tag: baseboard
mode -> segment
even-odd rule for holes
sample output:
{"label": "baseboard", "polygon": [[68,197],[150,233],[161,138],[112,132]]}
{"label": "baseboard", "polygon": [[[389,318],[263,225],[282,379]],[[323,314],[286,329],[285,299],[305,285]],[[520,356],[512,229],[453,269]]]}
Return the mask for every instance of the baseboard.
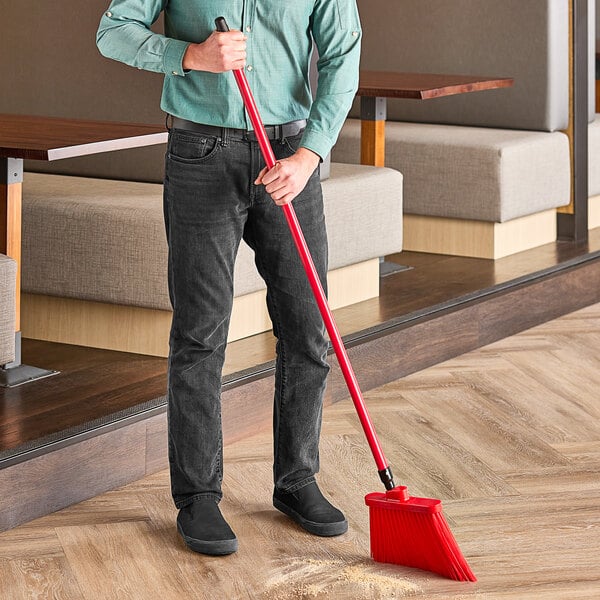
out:
{"label": "baseboard", "polygon": [[592,229],[600,227],[600,195],[599,195],[588,198],[588,228]]}
{"label": "baseboard", "polygon": [[[166,411],[161,414],[104,432],[100,431],[93,437],[78,441],[0,470],[0,487],[8,492],[0,496],[0,531],[4,531],[73,504],[78,503],[141,478],[168,466],[166,444]],[[159,440],[156,436],[157,427],[160,431]]]}
{"label": "baseboard", "polygon": [[[168,338],[171,319],[171,311],[160,310],[75,299],[23,293],[22,298],[22,334],[25,338],[64,343],[163,357],[168,356]],[[332,310],[379,296],[379,258],[369,260],[331,271],[328,275],[329,299]],[[228,341],[233,341],[272,329],[266,306],[264,289],[256,292],[235,298]]]}
{"label": "baseboard", "polygon": [[500,223],[406,214],[403,219],[404,225],[403,249],[410,251],[472,257],[476,258],[497,259],[555,241],[557,235],[556,212],[553,208],[546,211]]}

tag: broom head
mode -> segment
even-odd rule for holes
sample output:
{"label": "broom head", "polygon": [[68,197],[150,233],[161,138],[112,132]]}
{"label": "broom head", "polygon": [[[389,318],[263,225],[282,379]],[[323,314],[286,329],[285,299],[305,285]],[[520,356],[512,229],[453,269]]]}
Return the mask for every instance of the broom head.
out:
{"label": "broom head", "polygon": [[442,513],[440,500],[408,496],[407,486],[398,486],[384,493],[370,493],[364,498],[370,513],[370,528],[371,556],[375,561],[395,564],[427,570],[458,581],[476,581],[476,578],[462,554],[450,529]]}

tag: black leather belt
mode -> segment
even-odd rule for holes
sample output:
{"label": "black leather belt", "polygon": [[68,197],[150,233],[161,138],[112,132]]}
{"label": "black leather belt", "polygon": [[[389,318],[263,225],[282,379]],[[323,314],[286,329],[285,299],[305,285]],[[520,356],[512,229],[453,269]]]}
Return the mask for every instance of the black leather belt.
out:
{"label": "black leather belt", "polygon": [[[236,138],[251,141],[257,141],[255,132],[242,129],[228,128],[197,123],[176,117],[172,117],[172,128],[179,129],[205,135],[220,137]],[[307,120],[303,119],[279,125],[275,125],[265,126],[265,130],[269,139],[272,140],[281,139],[298,135],[306,128]]]}

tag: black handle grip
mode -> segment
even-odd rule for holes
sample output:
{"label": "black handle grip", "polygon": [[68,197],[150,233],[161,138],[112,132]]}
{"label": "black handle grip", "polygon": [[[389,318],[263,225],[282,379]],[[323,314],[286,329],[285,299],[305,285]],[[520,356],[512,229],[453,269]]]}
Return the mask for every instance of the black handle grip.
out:
{"label": "black handle grip", "polygon": [[217,31],[222,32],[226,32],[230,31],[229,27],[224,17],[223,18],[222,16],[215,19],[215,23]]}

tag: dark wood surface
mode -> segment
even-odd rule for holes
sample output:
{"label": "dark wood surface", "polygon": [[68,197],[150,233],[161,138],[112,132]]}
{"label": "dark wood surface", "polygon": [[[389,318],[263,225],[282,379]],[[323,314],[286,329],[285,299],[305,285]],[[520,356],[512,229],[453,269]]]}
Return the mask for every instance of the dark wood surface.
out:
{"label": "dark wood surface", "polygon": [[24,364],[35,364],[30,360],[56,365],[52,368],[61,371],[58,375],[13,388],[0,388],[0,451],[91,421],[166,394],[166,359],[118,352],[31,340],[24,340],[23,347]]}
{"label": "dark wood surface", "polygon": [[464,75],[392,72],[361,70],[357,96],[367,96],[414,99],[426,99],[500,88],[511,87],[514,83],[513,78],[504,78]]}
{"label": "dark wood surface", "polygon": [[[496,261],[405,252],[389,258],[413,268],[381,279],[381,297],[335,311],[340,332],[352,341],[357,332],[382,325],[405,328],[403,354],[407,370],[420,368],[429,355],[436,359],[460,351],[493,336],[509,335],[530,319],[537,319],[522,302],[528,297],[525,291],[521,297],[503,295],[502,310],[511,315],[508,326],[504,317],[485,317],[494,323],[493,332],[473,339],[472,326],[481,326],[459,320],[462,325],[450,334],[442,328],[437,334],[435,327],[420,330],[424,338],[413,337],[401,321],[418,316],[427,321],[446,305],[464,303],[465,299],[481,290],[489,290],[530,274],[600,250],[600,229],[591,231],[589,244],[580,245],[563,242],[548,245]],[[26,363],[62,371],[60,375],[15,388],[0,388],[0,451],[6,451],[37,439],[118,412],[163,396],[166,390],[166,359],[29,340],[23,340],[23,358]],[[231,439],[258,427],[270,410],[273,383],[267,378],[224,392],[224,409],[227,414],[226,437]],[[231,343],[227,351],[249,360],[236,359],[239,369],[255,370],[257,365],[267,363],[274,358],[274,341],[271,334],[262,334]],[[575,295],[588,299],[583,292],[585,285],[598,294],[597,279],[583,279],[577,284],[583,289]],[[253,397],[257,390],[265,405],[247,414],[243,406],[256,406]],[[561,296],[565,290],[552,296],[558,306],[564,305]],[[366,375],[355,365],[361,384]],[[544,315],[543,302],[534,311]],[[226,377],[235,384],[238,374]],[[552,285],[543,289],[550,294]],[[337,393],[343,394],[343,385]]]}
{"label": "dark wood surface", "polygon": [[357,331],[386,323],[405,316],[424,312],[449,302],[459,301],[466,296],[476,294],[483,290],[491,290],[496,286],[503,285],[536,272],[541,272],[554,266],[600,250],[600,228],[590,231],[589,243],[578,244],[567,242],[558,242],[549,244],[497,260],[492,260],[422,253],[406,252],[390,256],[388,260],[407,266],[412,269],[381,279],[380,297],[336,310],[336,316],[342,335],[347,336]]}
{"label": "dark wood surface", "polygon": [[0,114],[0,156],[6,157],[41,160],[54,160],[123,149],[165,143],[168,137],[164,125],[153,125],[57,118],[35,116]]}

